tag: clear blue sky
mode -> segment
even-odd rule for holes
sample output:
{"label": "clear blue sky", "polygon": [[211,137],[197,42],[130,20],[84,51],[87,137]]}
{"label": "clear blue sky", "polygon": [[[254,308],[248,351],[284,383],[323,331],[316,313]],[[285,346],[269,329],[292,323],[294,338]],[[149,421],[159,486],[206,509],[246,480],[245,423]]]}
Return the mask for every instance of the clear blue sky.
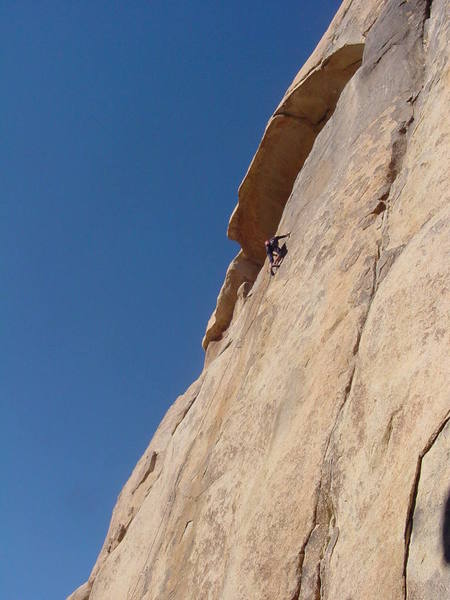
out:
{"label": "clear blue sky", "polygon": [[339,6],[340,1],[237,1],[217,2],[154,0],[129,1],[0,1],[1,76],[0,121],[1,144],[0,249],[2,353],[0,359],[2,541],[0,545],[0,598],[7,600],[60,600],[87,578],[104,538],[115,499],[170,403],[200,374],[203,358],[201,339],[229,262],[238,248],[224,235],[239,184],[258,145],[267,120],[302,63],[309,56]]}

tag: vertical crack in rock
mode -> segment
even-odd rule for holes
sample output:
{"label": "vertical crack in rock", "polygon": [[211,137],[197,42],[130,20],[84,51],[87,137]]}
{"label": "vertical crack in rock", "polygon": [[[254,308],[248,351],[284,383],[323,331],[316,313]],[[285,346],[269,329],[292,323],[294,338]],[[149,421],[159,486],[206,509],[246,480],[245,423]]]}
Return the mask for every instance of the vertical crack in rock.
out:
{"label": "vertical crack in rock", "polygon": [[425,11],[425,13],[424,26],[427,19],[428,20],[429,19],[431,15],[431,11],[432,5],[433,0],[426,0]]}
{"label": "vertical crack in rock", "polygon": [[192,526],[193,521],[192,520],[188,520],[186,523],[182,534],[181,537],[182,538],[186,535],[188,531]]}
{"label": "vertical crack in rock", "polygon": [[300,596],[302,581],[302,571],[307,547],[317,524],[317,513],[319,501],[320,491],[317,494],[315,503],[313,519],[313,523],[307,536],[302,546],[298,556],[298,580],[297,585],[291,600],[299,600]]}
{"label": "vertical crack in rock", "polygon": [[404,245],[387,251],[384,249],[385,240],[389,240],[388,230],[389,226],[389,216],[393,200],[391,195],[393,187],[401,172],[403,162],[407,149],[407,136],[410,125],[414,122],[413,110],[412,106],[410,107],[411,113],[409,119],[400,123],[392,136],[391,155],[387,170],[387,185],[375,208],[372,212],[377,215],[382,214],[382,233],[381,238],[378,242],[377,256],[375,263],[374,288],[369,303],[369,308],[378,287],[387,274],[404,247]]}
{"label": "vertical crack in rock", "polygon": [[407,582],[407,568],[412,530],[413,526],[413,521],[417,498],[421,474],[422,464],[423,459],[433,446],[440,434],[450,419],[450,415],[448,412],[445,418],[437,430],[434,431],[425,447],[419,455],[417,462],[416,469],[410,496],[407,512],[404,535],[405,550],[404,553],[403,579],[404,583],[404,600],[407,600],[408,595]]}
{"label": "vertical crack in rock", "polygon": [[[383,236],[377,241],[376,252],[371,266],[372,276],[372,283],[365,313],[357,331],[353,352],[355,358],[337,415],[327,441],[322,463],[322,471],[314,513],[313,524],[299,554],[298,581],[295,592],[291,600],[299,600],[301,596],[303,568],[309,544],[315,530],[318,526],[318,514],[320,502],[326,502],[326,493],[324,487],[324,472],[331,442],[342,415],[345,406],[352,390],[356,372],[360,343],[373,301],[380,283],[388,273],[394,262],[403,249],[403,246],[387,252],[383,248]],[[412,109],[410,119],[400,123],[393,135],[391,149],[391,157],[387,169],[387,184],[372,213],[377,216],[383,214],[383,232],[387,231],[388,225],[389,205],[391,201],[391,191],[394,184],[401,171],[403,161],[407,148],[407,131],[413,120]],[[331,512],[328,521],[327,536],[322,543],[322,548],[316,568],[316,579],[315,596],[318,600],[322,597],[323,581],[325,573],[324,556],[328,549],[332,537],[335,537],[329,553],[329,560],[337,540],[338,534],[328,535],[333,516]],[[331,481],[332,475],[330,466],[329,480],[328,496],[331,490]],[[335,532],[340,530],[335,526]]]}
{"label": "vertical crack in rock", "polygon": [[321,570],[321,563],[319,563],[318,570],[318,582],[314,600],[321,600],[322,596],[322,589]]}
{"label": "vertical crack in rock", "polygon": [[[312,526],[299,554],[299,569],[298,580],[292,600],[296,600],[313,598],[318,600],[322,597],[326,576],[326,568],[329,564],[339,535],[339,529],[336,525],[335,512],[331,496],[332,468],[330,463],[326,471],[322,474],[314,510],[314,516]],[[303,572],[307,570],[305,577]]]}
{"label": "vertical crack in rock", "polygon": [[[327,458],[332,440],[341,418],[345,406],[352,391],[356,373],[358,356],[361,339],[368,317],[373,300],[376,293],[378,280],[378,265],[380,260],[381,240],[377,241],[377,252],[374,258],[370,269],[372,273],[372,282],[365,313],[356,333],[356,338],[353,348],[354,363],[352,367],[343,393],[343,397],[334,422],[326,443],[322,461],[321,474],[318,493],[314,512],[313,525],[299,554],[299,564],[298,583],[292,600],[299,600],[301,596],[303,567],[311,538],[318,525],[318,520],[319,507],[321,503],[329,507],[327,513],[326,536],[324,535],[321,544],[321,548],[316,567],[315,593],[315,600],[322,599],[323,579],[325,574],[324,557],[330,547],[328,562],[331,558],[332,552],[337,541],[338,534],[334,533],[340,531],[335,525],[336,520],[333,513],[330,496],[331,492],[332,469],[331,462],[327,470]],[[333,535],[328,534],[332,523],[333,527]],[[327,478],[327,490],[325,490],[324,478]],[[332,545],[329,544],[334,537]],[[387,200],[388,191],[385,198]]]}
{"label": "vertical crack in rock", "polygon": [[[301,596],[303,571],[310,543],[315,531],[319,525],[319,505],[326,502],[326,491],[324,487],[324,473],[330,446],[347,401],[351,393],[357,366],[357,359],[360,343],[375,295],[380,284],[389,271],[398,256],[402,252],[404,245],[388,251],[384,250],[384,241],[389,225],[389,214],[392,201],[391,193],[394,185],[401,172],[404,157],[406,153],[408,140],[407,136],[409,128],[414,119],[413,107],[410,103],[411,113],[409,119],[400,122],[392,137],[391,150],[391,157],[387,168],[386,185],[376,205],[371,214],[377,216],[382,214],[382,234],[376,243],[377,247],[371,268],[372,274],[372,284],[367,303],[367,308],[358,329],[353,351],[355,359],[339,410],[327,441],[322,463],[322,469],[318,495],[315,504],[313,524],[299,554],[298,583],[294,594],[291,600],[299,600]],[[315,600],[321,600],[323,593],[323,579],[325,575],[324,555],[329,551],[328,561],[337,542],[339,529],[335,527],[332,536],[328,535],[333,517],[331,512],[328,522],[326,541],[322,540],[321,549],[316,568],[316,577],[314,593]],[[448,418],[434,435],[419,459],[413,488],[405,531],[405,560],[404,564],[405,594],[406,600],[406,568],[412,524],[412,520],[420,476],[420,470],[423,457],[430,448],[448,420]],[[432,0],[427,0],[424,15],[424,21],[429,18]],[[328,474],[329,480],[328,496],[330,494],[332,473],[330,468]],[[389,48],[385,48],[375,64],[379,62]]]}
{"label": "vertical crack in rock", "polygon": [[[320,598],[322,598],[322,590],[326,589],[325,587],[327,571],[326,568],[329,567],[334,550],[339,537],[339,527],[335,526],[336,520],[334,510],[331,515],[328,530],[329,534],[323,555],[319,565],[319,582]],[[331,490],[330,495],[331,497]]]}

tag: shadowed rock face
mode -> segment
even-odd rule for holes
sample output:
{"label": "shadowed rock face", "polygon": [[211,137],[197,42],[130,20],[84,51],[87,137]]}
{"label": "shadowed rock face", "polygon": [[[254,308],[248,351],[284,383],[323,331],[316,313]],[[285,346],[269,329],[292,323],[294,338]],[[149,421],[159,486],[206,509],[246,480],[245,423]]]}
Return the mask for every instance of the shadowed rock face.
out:
{"label": "shadowed rock face", "polygon": [[[224,327],[219,340],[209,341],[203,373],[171,407],[119,497],[105,542],[88,582],[72,595],[71,600],[242,600],[433,599],[450,597],[448,542],[449,367],[450,262],[449,137],[448,1],[394,0],[364,3],[345,1],[317,50],[297,77],[277,110],[312,111],[306,100],[289,103],[306,79],[342,48],[365,43],[361,65],[343,88],[332,114],[317,134],[280,214],[279,230],[292,231],[288,256],[273,279],[247,247],[232,264],[227,274],[232,309],[210,326]],[[262,204],[241,206],[239,231],[255,231],[261,226]],[[268,128],[289,120],[280,114],[270,120]],[[315,118],[320,118],[328,99],[318,106]],[[254,160],[273,160],[259,151]]]}

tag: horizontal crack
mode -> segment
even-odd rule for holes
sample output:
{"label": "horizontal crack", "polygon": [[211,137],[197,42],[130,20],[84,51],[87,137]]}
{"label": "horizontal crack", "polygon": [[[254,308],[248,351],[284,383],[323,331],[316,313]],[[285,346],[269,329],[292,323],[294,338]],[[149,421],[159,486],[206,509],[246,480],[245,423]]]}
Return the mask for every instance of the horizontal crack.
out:
{"label": "horizontal crack", "polygon": [[328,120],[328,111],[316,122],[311,121],[308,117],[304,116],[295,115],[286,111],[279,111],[274,114],[274,117],[282,116],[283,117],[292,119],[303,123],[307,125],[315,131],[324,121]]}

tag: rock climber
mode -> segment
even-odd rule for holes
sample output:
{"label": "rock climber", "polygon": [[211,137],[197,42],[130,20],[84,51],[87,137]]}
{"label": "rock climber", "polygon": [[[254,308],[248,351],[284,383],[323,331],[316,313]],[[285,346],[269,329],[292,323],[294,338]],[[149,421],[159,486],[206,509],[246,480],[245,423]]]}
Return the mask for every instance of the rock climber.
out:
{"label": "rock climber", "polygon": [[280,247],[278,242],[281,239],[290,237],[290,232],[287,234],[279,236],[275,236],[265,241],[266,252],[268,256],[270,264],[270,274],[274,276],[274,268],[280,266],[282,260],[287,253],[286,243]]}

